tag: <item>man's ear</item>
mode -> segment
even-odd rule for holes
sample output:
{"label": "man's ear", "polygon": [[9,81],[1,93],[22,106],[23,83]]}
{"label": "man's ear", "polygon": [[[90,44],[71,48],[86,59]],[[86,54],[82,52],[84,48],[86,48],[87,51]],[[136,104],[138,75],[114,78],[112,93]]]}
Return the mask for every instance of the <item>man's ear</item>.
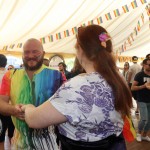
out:
{"label": "man's ear", "polygon": [[43,51],[43,56],[45,56],[45,51]]}

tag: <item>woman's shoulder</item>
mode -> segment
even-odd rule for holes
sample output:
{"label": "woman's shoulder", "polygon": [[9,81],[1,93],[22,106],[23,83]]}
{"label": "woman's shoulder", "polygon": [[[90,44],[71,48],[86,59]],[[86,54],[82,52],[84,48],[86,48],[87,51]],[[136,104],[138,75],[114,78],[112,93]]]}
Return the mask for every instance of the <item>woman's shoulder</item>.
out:
{"label": "woman's shoulder", "polygon": [[74,77],[68,81],[70,85],[71,84],[76,84],[80,85],[85,84],[89,84],[91,82],[99,82],[104,81],[104,79],[100,74],[96,72],[91,72],[93,73],[83,73],[78,75]]}

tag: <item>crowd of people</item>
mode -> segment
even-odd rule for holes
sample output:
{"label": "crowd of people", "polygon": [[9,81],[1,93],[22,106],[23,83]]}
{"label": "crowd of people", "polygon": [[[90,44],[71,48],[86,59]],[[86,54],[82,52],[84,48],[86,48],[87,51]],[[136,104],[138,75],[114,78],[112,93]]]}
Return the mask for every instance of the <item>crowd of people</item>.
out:
{"label": "crowd of people", "polygon": [[150,61],[149,54],[146,59],[143,60],[142,67],[137,64],[139,58],[135,56],[132,57],[133,65],[129,65],[129,63],[125,62],[123,71],[123,75],[125,79],[119,74],[113,54],[113,48],[111,38],[106,29],[98,25],[88,25],[88,26],[78,28],[78,33],[76,36],[76,42],[75,46],[76,52],[76,56],[72,70],[69,72],[65,63],[61,62],[58,64],[59,70],[51,69],[49,66],[49,60],[44,58],[44,48],[40,41],[32,38],[27,40],[23,47],[23,55],[22,53],[23,64],[20,69],[15,69],[13,66],[9,65],[7,71],[5,68],[8,61],[4,55],[0,54],[0,140],[0,150],[4,150],[4,137],[9,124],[3,119],[11,116],[14,125],[13,138],[11,133],[11,150],[18,150],[90,150],[126,150],[125,138],[123,134],[124,125],[124,121],[126,117],[130,118],[131,110],[133,108],[132,97],[137,101],[141,118],[138,126],[137,141],[145,140],[150,141],[150,138],[147,133],[150,128]]}
{"label": "crowd of people", "polygon": [[138,64],[138,58],[137,56],[133,56],[132,59],[133,64],[130,66],[128,62],[125,62],[123,72],[122,72],[125,79],[129,86],[131,90],[133,99],[136,101],[137,107],[135,113],[136,114],[140,114],[140,119],[138,123],[138,128],[136,140],[139,142],[140,142],[143,140],[149,141],[150,143],[150,137],[148,136],[148,132],[150,129],[150,54],[147,54],[145,58],[141,64]]}

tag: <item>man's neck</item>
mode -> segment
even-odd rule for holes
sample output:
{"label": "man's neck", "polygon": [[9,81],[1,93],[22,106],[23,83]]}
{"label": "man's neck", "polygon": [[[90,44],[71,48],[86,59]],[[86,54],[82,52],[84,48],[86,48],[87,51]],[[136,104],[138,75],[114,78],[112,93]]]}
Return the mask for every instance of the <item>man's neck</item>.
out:
{"label": "man's neck", "polygon": [[34,74],[35,71],[32,71],[26,70],[28,76],[31,81],[32,81]]}
{"label": "man's neck", "polygon": [[150,71],[148,71],[144,70],[144,72],[145,74],[150,76]]}
{"label": "man's neck", "polygon": [[63,70],[59,71],[65,73],[65,71]]}

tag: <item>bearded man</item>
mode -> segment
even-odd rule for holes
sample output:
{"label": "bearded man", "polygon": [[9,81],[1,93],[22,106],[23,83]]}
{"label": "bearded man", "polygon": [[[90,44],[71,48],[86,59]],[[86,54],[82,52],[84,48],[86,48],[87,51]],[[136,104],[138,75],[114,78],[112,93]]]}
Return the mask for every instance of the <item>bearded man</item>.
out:
{"label": "bearded man", "polygon": [[[56,70],[52,70],[44,65],[43,64],[43,60],[45,52],[44,52],[42,44],[36,39],[30,39],[25,42],[23,48],[23,52],[22,56],[24,67],[23,69],[16,70],[15,72],[11,70],[6,73],[3,78],[1,86],[0,97],[0,113],[7,115],[12,115],[14,126],[15,124],[15,131],[12,143],[11,149],[16,150],[16,149],[23,150],[57,150],[58,148],[56,141],[56,137],[54,133],[54,127],[52,126],[47,128],[41,129],[32,129],[28,127],[24,120],[24,114],[18,110],[24,104],[32,104],[38,106],[47,100],[53,95],[62,83],[62,77],[60,72]],[[12,101],[10,106],[9,101]]]}

